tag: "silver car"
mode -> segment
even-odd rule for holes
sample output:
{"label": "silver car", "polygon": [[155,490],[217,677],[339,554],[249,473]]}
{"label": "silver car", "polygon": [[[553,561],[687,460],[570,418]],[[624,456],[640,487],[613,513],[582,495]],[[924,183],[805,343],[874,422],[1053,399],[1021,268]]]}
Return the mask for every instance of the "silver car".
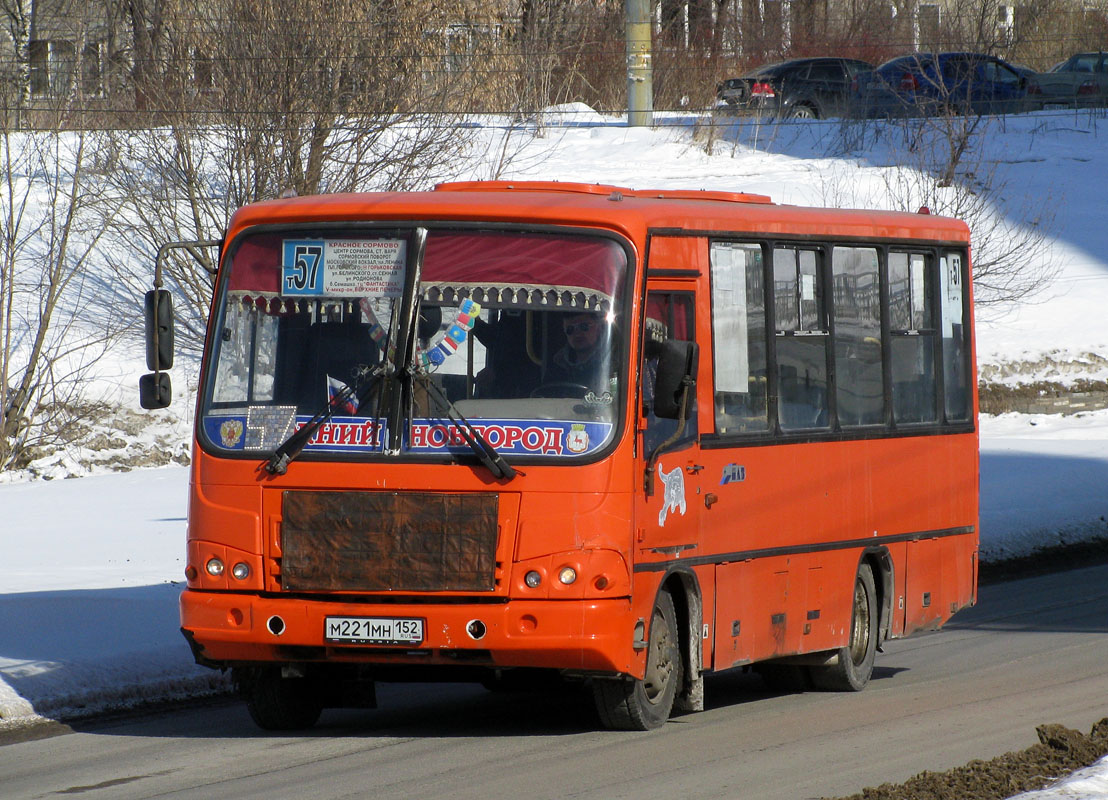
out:
{"label": "silver car", "polygon": [[1074,55],[1048,72],[1036,75],[1029,84],[1027,98],[1033,109],[1071,107],[1088,107],[1108,105],[1108,52],[1087,52]]}

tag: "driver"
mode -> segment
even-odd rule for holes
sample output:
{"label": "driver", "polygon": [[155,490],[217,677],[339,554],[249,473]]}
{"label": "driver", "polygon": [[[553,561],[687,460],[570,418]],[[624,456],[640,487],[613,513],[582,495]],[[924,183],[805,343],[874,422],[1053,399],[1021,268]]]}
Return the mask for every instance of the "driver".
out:
{"label": "driver", "polygon": [[565,316],[562,322],[566,341],[564,346],[555,353],[545,379],[549,383],[568,383],[581,385],[598,392],[608,389],[607,361],[602,336],[604,321],[603,314],[584,312]]}

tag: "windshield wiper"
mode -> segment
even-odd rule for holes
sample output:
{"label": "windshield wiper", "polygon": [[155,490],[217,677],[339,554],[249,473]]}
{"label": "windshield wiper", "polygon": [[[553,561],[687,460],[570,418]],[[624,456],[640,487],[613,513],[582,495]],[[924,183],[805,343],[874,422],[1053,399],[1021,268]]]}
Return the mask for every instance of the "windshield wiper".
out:
{"label": "windshield wiper", "polygon": [[386,365],[382,364],[375,367],[359,367],[353,385],[347,385],[333,397],[329,399],[325,407],[318,412],[302,427],[289,436],[274,452],[262,466],[269,474],[282,475],[286,473],[288,464],[299,455],[312,437],[322,425],[330,420],[336,409],[341,408],[353,397],[357,397],[359,407],[386,370]]}
{"label": "windshield wiper", "polygon": [[440,388],[429,377],[422,369],[409,369],[409,373],[424,386],[446,414],[446,418],[460,434],[479,460],[497,479],[510,480],[522,472],[512,467],[488,442],[480,431],[476,428],[463,416]]}

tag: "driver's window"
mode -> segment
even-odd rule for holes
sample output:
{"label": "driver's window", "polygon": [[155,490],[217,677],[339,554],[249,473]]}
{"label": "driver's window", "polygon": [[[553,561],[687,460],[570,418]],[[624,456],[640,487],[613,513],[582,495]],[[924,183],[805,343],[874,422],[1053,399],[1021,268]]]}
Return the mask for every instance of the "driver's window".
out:
{"label": "driver's window", "polygon": [[988,62],[985,69],[985,79],[996,83],[1005,84],[1013,84],[1018,83],[1019,79],[1017,74],[1003,65],[997,62]]}
{"label": "driver's window", "polygon": [[[648,454],[671,438],[680,425],[678,420],[657,418],[653,412],[653,401],[658,361],[657,356],[659,345],[666,340],[695,341],[694,314],[694,295],[690,292],[649,292],[647,299],[647,304],[642,365],[640,370],[641,384],[642,411],[647,424],[644,436],[644,450]],[[691,406],[692,412],[679,438],[672,443],[669,447],[680,447],[695,439],[697,432],[697,423],[695,395],[691,393],[688,401]]]}

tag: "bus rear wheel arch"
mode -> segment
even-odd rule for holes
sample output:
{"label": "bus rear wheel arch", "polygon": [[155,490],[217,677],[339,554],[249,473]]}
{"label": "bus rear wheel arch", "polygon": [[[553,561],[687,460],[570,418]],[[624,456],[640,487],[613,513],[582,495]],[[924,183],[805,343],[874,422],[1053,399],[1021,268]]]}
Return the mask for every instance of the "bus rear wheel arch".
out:
{"label": "bus rear wheel arch", "polygon": [[847,645],[839,648],[835,662],[827,665],[809,668],[812,682],[817,688],[832,691],[861,691],[868,683],[872,673],[879,636],[879,614],[878,598],[873,569],[868,561],[864,560],[859,565],[854,584],[849,638]]}

